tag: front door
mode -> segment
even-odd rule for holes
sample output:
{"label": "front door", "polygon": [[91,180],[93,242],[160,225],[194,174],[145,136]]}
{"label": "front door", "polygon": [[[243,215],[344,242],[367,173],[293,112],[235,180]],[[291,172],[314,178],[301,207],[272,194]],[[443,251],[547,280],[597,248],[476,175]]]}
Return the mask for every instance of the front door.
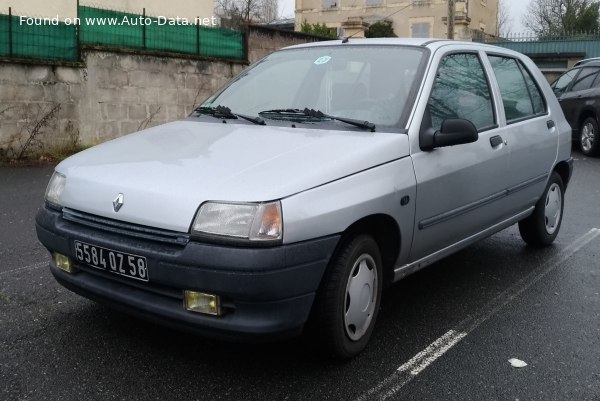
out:
{"label": "front door", "polygon": [[503,191],[511,182],[507,172],[509,168],[509,152],[504,142],[498,140],[499,132],[496,110],[488,77],[483,67],[481,53],[449,53],[441,57],[430,94],[423,124],[431,124],[431,128],[439,130],[444,119],[459,118],[470,120],[479,131],[479,139],[473,143],[433,149],[429,151],[418,150],[412,154],[417,184],[417,199],[414,237],[410,261],[415,261],[479,232],[499,221],[504,216],[508,207]]}

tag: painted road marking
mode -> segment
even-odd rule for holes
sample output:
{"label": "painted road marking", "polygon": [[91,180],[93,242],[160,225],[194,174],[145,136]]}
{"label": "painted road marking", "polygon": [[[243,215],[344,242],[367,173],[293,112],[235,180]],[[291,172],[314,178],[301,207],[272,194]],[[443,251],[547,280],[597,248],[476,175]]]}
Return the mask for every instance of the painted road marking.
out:
{"label": "painted road marking", "polygon": [[48,266],[49,261],[43,261],[45,262],[40,262],[27,266],[15,269],[2,272],[0,272],[0,276],[20,271],[37,269],[46,266]]}
{"label": "painted road marking", "polygon": [[402,365],[391,375],[356,399],[356,401],[362,401],[373,400],[384,401],[395,395],[398,391],[470,333],[492,317],[519,296],[530,288],[593,240],[600,236],[600,229],[593,228],[566,246],[561,253],[553,258],[541,268],[537,269],[530,273],[486,304],[477,315],[465,319]]}

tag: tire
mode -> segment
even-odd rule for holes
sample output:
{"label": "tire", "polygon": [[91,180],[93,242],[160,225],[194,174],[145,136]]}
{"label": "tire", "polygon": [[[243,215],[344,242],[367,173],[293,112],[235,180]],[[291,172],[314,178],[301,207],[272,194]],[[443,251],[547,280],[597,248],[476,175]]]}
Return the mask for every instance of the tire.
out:
{"label": "tire", "polygon": [[321,350],[338,360],[347,360],[359,354],[366,346],[371,336],[379,310],[383,284],[382,264],[379,248],[374,239],[368,235],[359,235],[344,243],[328,268],[316,297],[310,323],[310,329],[313,339]]}
{"label": "tire", "polygon": [[579,132],[579,143],[582,153],[588,156],[594,156],[600,154],[600,132],[598,128],[598,123],[594,117],[587,117],[581,125]]}
{"label": "tire", "polygon": [[530,245],[540,247],[548,246],[554,241],[560,229],[562,221],[564,205],[564,185],[560,176],[557,172],[553,172],[547,185],[542,195],[538,201],[532,214],[519,222],[519,228],[520,234],[523,240]]}

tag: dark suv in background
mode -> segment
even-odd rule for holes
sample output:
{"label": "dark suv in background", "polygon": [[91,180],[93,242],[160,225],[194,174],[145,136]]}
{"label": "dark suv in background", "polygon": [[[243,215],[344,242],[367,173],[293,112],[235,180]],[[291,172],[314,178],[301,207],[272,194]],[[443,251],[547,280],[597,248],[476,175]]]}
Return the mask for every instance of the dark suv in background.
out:
{"label": "dark suv in background", "polygon": [[582,64],[564,73],[551,85],[554,92],[557,97],[566,118],[573,130],[573,136],[578,142],[583,153],[591,156],[600,154],[600,136],[598,124],[598,118],[600,114],[600,60],[594,60]]}

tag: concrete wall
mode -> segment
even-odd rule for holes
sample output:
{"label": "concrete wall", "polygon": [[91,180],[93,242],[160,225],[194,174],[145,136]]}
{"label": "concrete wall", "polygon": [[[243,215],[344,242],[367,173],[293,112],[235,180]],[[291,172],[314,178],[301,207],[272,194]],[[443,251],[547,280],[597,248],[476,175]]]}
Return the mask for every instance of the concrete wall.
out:
{"label": "concrete wall", "polygon": [[78,137],[83,144],[95,144],[148,127],[183,118],[190,113],[192,109],[243,69],[244,65],[237,63],[210,61],[202,61],[94,51],[84,51],[83,56],[86,68],[75,67],[8,64],[0,63],[0,148],[19,148],[36,127],[57,104],[61,109],[46,122],[37,138],[48,146],[63,146]]}
{"label": "concrete wall", "polygon": [[[95,144],[149,127],[184,118],[197,106],[234,76],[240,73],[248,64],[214,60],[199,60],[139,54],[117,53],[89,49],[82,52],[83,65],[78,66],[60,65],[56,66],[0,62],[0,155],[13,156],[35,132],[34,148],[62,147],[77,142],[86,145]],[[280,47],[319,39],[311,36],[251,26],[248,31],[249,61],[253,62]]]}
{"label": "concrete wall", "polygon": [[250,26],[248,29],[248,58],[251,64],[255,62],[274,51],[287,46],[304,43],[322,40],[321,38],[297,32],[280,30],[258,26]]}

